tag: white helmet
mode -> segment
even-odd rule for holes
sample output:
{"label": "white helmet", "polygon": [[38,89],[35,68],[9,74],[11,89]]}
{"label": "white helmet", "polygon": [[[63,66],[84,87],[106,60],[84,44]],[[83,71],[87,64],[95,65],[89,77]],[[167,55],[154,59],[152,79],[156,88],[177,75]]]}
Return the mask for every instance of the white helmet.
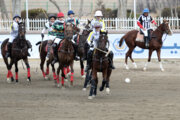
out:
{"label": "white helmet", "polygon": [[99,11],[96,11],[94,16],[96,17],[97,16],[101,16],[102,17],[103,16],[102,11],[98,10]]}

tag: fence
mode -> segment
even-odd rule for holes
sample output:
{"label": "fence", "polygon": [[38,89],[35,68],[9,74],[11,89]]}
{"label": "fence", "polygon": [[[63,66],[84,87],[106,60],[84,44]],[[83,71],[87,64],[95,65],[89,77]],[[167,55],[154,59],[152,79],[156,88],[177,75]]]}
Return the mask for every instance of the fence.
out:
{"label": "fence", "polygon": [[[116,30],[133,29],[137,28],[136,23],[134,20],[135,19],[129,18],[105,18],[104,20],[106,27],[107,30]],[[29,22],[29,30],[32,31],[38,31],[43,29],[44,25],[48,20],[46,19],[30,19]],[[157,22],[158,26],[161,22],[162,24],[163,19],[165,19],[169,20],[169,24],[171,29],[174,30],[179,30],[180,28],[180,18],[176,18],[170,17],[172,18],[155,18],[153,19]],[[12,20],[1,20],[0,18],[0,31],[9,31],[11,23],[12,23]],[[84,23],[87,22],[87,19],[80,19],[80,23]],[[24,22],[26,22],[26,20],[21,20]]]}

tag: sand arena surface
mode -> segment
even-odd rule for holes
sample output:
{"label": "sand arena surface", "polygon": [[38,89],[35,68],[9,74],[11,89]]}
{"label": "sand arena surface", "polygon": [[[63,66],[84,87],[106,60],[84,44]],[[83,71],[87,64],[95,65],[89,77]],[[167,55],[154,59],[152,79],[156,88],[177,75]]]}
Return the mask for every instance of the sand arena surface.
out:
{"label": "sand arena surface", "polygon": [[[88,100],[89,88],[86,92],[82,91],[82,88],[84,80],[81,79],[79,62],[75,62],[74,86],[69,88],[69,83],[65,81],[65,89],[60,88],[56,88],[52,79],[48,80],[44,80],[42,76],[41,72],[39,68],[39,60],[30,60],[32,80],[30,85],[26,80],[26,70],[23,70],[21,63],[19,61],[19,83],[15,84],[15,83],[8,84],[6,81],[6,77],[7,71],[5,65],[1,59],[0,62],[1,66],[0,73],[0,120],[103,120],[107,119],[112,120],[179,120],[180,118],[180,66],[180,60],[174,59],[163,59],[162,61],[165,71],[163,72],[160,71],[159,65],[155,59],[148,66],[147,71],[143,72],[143,67],[146,61],[144,60],[135,60],[137,64],[138,68],[134,69],[132,64],[129,62],[130,70],[126,70],[124,67],[124,60],[115,60],[116,70],[113,71],[111,78],[110,84],[111,94],[107,96],[105,91],[101,92],[98,90],[97,96],[92,100]],[[124,80],[127,77],[131,79],[131,83],[125,83]],[[101,75],[99,81],[99,87],[102,80]],[[13,69],[13,75],[14,73],[14,67]],[[37,66],[38,70],[36,71]]]}

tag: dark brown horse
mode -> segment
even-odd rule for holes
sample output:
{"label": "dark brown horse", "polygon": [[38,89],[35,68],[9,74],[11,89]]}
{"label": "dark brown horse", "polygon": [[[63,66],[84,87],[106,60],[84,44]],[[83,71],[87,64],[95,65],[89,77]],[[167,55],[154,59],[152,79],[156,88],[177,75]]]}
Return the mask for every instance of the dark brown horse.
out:
{"label": "dark brown horse", "polygon": [[91,21],[88,20],[88,22],[85,26],[83,30],[81,35],[79,35],[79,39],[77,41],[78,46],[77,49],[78,47],[77,51],[78,55],[80,58],[81,73],[82,78],[84,78],[85,77],[84,72],[84,64],[83,63],[84,61],[87,57],[86,58],[88,49],[87,39],[89,35],[89,33],[93,30],[90,30],[90,26],[89,26],[91,22]]}
{"label": "dark brown horse", "polygon": [[[56,76],[54,64],[52,64],[52,62],[54,59],[53,60],[54,56],[54,55],[52,51],[52,49],[51,47],[49,59],[48,58],[47,62],[46,59],[47,53],[47,47],[48,41],[46,40],[41,42],[40,40],[37,44],[36,42],[36,45],[39,45],[39,50],[41,62],[40,64],[40,68],[42,72],[44,79],[48,79],[48,77],[47,77],[49,74],[49,65],[51,64],[52,69],[53,73],[53,79],[56,80]],[[44,66],[45,60],[46,62],[46,73],[44,70]],[[50,42],[52,42],[51,40]]]}
{"label": "dark brown horse", "polygon": [[72,43],[73,45],[72,40],[73,34],[76,30],[74,25],[71,23],[66,23],[65,26],[65,30],[64,32],[65,38],[60,44],[60,46],[58,50],[58,59],[59,65],[57,71],[57,87],[59,87],[60,86],[59,81],[59,74],[61,69],[62,73],[61,82],[62,86],[64,86],[64,76],[65,78],[64,71],[65,67],[66,67],[70,66],[71,70],[71,74],[70,81],[72,86],[73,84],[73,80],[74,80],[73,76],[74,72],[73,66],[74,62],[74,49]]}
{"label": "dark brown horse", "polygon": [[[17,83],[18,81],[18,61],[22,59],[23,59],[24,63],[25,62],[27,69],[28,74],[27,75],[27,81],[31,81],[30,68],[28,60],[28,47],[27,42],[25,38],[25,32],[26,34],[25,25],[24,23],[19,23],[19,29],[17,38],[13,41],[11,51],[10,63],[8,63],[8,58],[5,57],[7,51],[6,46],[7,48],[7,44],[9,40],[9,39],[4,40],[1,46],[1,50],[4,61],[8,70],[7,79],[8,82],[13,82],[14,80],[13,75],[11,71],[11,69],[14,63],[15,65],[15,76],[16,74],[15,78]],[[11,79],[11,80],[9,79],[10,77]]]}
{"label": "dark brown horse", "polygon": [[[161,48],[163,44],[162,37],[165,32],[165,34],[169,34],[171,35],[172,33],[169,27],[169,21],[167,20],[163,20],[163,23],[159,25],[155,31],[153,31],[151,35],[152,37],[149,43],[149,53],[148,62],[145,64],[144,69],[145,70],[147,69],[147,65],[151,60],[151,56],[153,51],[155,50],[157,53],[158,59],[160,66],[161,71],[164,71],[164,68],[162,66],[160,54],[161,52]],[[127,62],[128,56],[130,58],[133,63],[136,69],[136,66],[137,68],[136,64],[132,58],[132,53],[136,46],[140,47],[141,48],[146,49],[144,42],[142,42],[136,41],[136,37],[137,37],[138,30],[132,30],[127,33],[121,38],[119,46],[121,46],[124,40],[125,40],[126,43],[129,49],[127,53],[126,54],[125,61],[125,65],[126,69],[130,69],[129,68],[127,64]]]}
{"label": "dark brown horse", "polygon": [[92,73],[91,86],[90,93],[88,99],[93,99],[93,95],[95,97],[97,93],[97,87],[98,81],[97,72],[102,72],[103,79],[102,84],[101,88],[100,86],[100,91],[103,91],[106,84],[106,91],[108,95],[110,93],[109,84],[110,77],[112,70],[109,66],[109,62],[108,58],[107,53],[103,53],[108,51],[106,47],[108,43],[109,44],[107,33],[108,32],[102,32],[101,34],[100,32],[100,36],[99,39],[97,43],[97,50],[95,47],[94,51],[92,63]]}

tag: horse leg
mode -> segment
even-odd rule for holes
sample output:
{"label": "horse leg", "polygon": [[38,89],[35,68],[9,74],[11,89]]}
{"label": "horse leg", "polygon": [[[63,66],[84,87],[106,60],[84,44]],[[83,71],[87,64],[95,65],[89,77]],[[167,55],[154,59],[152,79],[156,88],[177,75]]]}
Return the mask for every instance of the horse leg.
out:
{"label": "horse leg", "polygon": [[94,98],[97,94],[97,90],[98,78],[96,78],[95,81],[95,86],[93,96]]}
{"label": "horse leg", "polygon": [[[7,78],[7,82],[10,83],[14,81],[13,75],[11,71],[12,66],[14,62],[11,58],[10,64],[8,66],[8,71]],[[11,82],[10,79],[9,78],[11,78]]]}
{"label": "horse leg", "polygon": [[129,48],[128,52],[126,53],[125,62],[125,67],[128,71],[129,69],[129,68],[127,64],[128,58],[131,54],[134,48],[132,49],[133,48]]}
{"label": "horse leg", "polygon": [[56,79],[57,83],[56,81],[57,84],[57,87],[60,87],[59,80],[60,67],[60,64],[57,69],[57,74]]}
{"label": "horse leg", "polygon": [[131,48],[129,53],[129,57],[132,62],[134,66],[134,68],[137,68],[137,66],[132,57],[132,53],[134,49],[135,48]]}
{"label": "horse leg", "polygon": [[158,49],[157,51],[156,49],[157,53],[158,59],[161,71],[162,71],[163,73],[164,69],[162,65],[160,56],[161,52],[161,49]]}
{"label": "horse leg", "polygon": [[91,73],[89,69],[86,73],[85,81],[84,84],[83,91],[86,91],[87,86],[91,78],[90,79]]}
{"label": "horse leg", "polygon": [[146,71],[147,69],[148,63],[150,63],[153,50],[151,49],[149,49],[149,51],[148,62],[145,63],[143,70]]}
{"label": "horse leg", "polygon": [[31,82],[31,77],[30,70],[30,66],[28,60],[28,58],[24,59],[23,60],[26,65],[27,69],[27,81],[30,82]]}
{"label": "horse leg", "polygon": [[107,69],[104,69],[102,73],[103,74],[103,78],[102,85],[100,88],[100,91],[103,91],[104,89],[104,87],[107,81]]}
{"label": "horse leg", "polygon": [[73,86],[74,76],[73,78],[74,72],[73,66],[74,62],[72,62],[70,66],[71,70],[71,74],[70,81],[72,86]]}
{"label": "horse leg", "polygon": [[49,59],[46,63],[46,69],[45,78],[47,81],[48,77],[47,77],[49,74],[49,67],[50,61]]}
{"label": "horse leg", "polygon": [[96,85],[97,73],[97,71],[95,70],[93,70],[91,84],[90,92],[88,98],[89,99],[93,99],[92,95],[93,95]]}
{"label": "horse leg", "polygon": [[53,79],[56,80],[56,76],[54,64],[51,64],[52,69],[53,73]]}
{"label": "horse leg", "polygon": [[44,69],[45,57],[43,57],[45,56],[41,57],[41,61],[40,66],[44,79],[45,79],[46,75],[44,71]]}
{"label": "horse leg", "polygon": [[83,60],[84,59],[80,58],[80,62],[81,70],[81,77],[84,78],[85,78],[84,71],[84,67]]}
{"label": "horse leg", "polygon": [[18,81],[18,62],[16,60],[15,65],[15,77],[17,83]]}
{"label": "horse leg", "polygon": [[107,71],[107,76],[106,89],[106,93],[109,94],[110,94],[110,90],[109,86],[110,76],[112,71],[113,70],[109,69]]}

